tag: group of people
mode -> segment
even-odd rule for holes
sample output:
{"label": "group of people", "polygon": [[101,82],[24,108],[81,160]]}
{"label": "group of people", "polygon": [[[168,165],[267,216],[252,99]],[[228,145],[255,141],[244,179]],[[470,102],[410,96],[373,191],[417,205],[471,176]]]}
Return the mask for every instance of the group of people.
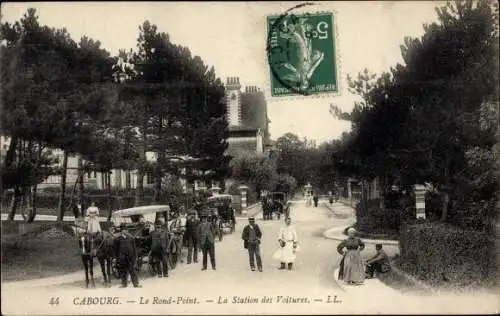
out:
{"label": "group of people", "polygon": [[364,250],[365,245],[361,239],[356,236],[356,230],[352,227],[347,230],[348,237],[337,246],[338,253],[342,255],[339,272],[338,279],[343,281],[351,285],[358,285],[363,284],[365,278],[373,278],[375,272],[378,273],[385,273],[390,271],[389,257],[385,252],[381,244],[375,244],[376,255],[369,259],[364,264],[360,252]]}
{"label": "group of people", "polygon": [[[281,228],[278,237],[278,242],[280,246],[273,256],[273,258],[279,261],[280,265],[279,269],[283,270],[285,269],[292,270],[293,264],[296,258],[296,252],[299,251],[298,240],[298,235],[294,225],[291,224],[291,217],[286,217],[285,222],[285,226]],[[248,250],[250,269],[255,272],[255,260],[257,263],[257,267],[258,271],[263,272],[262,260],[260,252],[260,247],[262,236],[262,232],[259,227],[255,222],[255,218],[250,216],[249,223],[243,228],[242,236],[244,248]]]}
{"label": "group of people", "polygon": [[[356,236],[356,230],[352,227],[347,230],[348,237],[339,244],[337,248],[338,253],[342,255],[338,279],[352,285],[362,284],[366,278],[372,278],[375,272],[384,273],[390,270],[389,259],[381,244],[376,244],[376,255],[369,259],[364,263],[361,257],[361,252],[366,247],[361,239]],[[198,252],[202,250],[202,271],[207,270],[209,256],[212,269],[216,271],[215,246],[215,240],[219,233],[217,226],[210,216],[202,215],[198,218],[196,210],[188,212],[184,223],[179,224],[182,228],[183,239],[180,248],[185,243],[188,249],[187,258],[187,264],[198,263]],[[130,275],[133,285],[139,287],[137,275],[135,268],[136,264],[137,252],[134,238],[128,231],[126,225],[121,225],[114,242],[121,272],[122,286],[126,286],[128,275]],[[292,269],[299,248],[297,231],[288,215],[285,219],[285,226],[280,229],[278,237],[279,248],[272,257],[280,262],[279,270]],[[242,232],[243,246],[248,251],[250,270],[263,272],[263,265],[260,250],[262,235],[262,231],[255,221],[255,217],[250,217]],[[153,262],[153,266],[159,277],[168,277],[168,264],[166,256],[167,238],[162,223],[156,222],[154,231],[149,234],[148,239],[151,249],[150,257]],[[88,220],[87,232],[91,234],[99,233],[101,229],[98,221],[99,210],[93,202],[86,212]]]}

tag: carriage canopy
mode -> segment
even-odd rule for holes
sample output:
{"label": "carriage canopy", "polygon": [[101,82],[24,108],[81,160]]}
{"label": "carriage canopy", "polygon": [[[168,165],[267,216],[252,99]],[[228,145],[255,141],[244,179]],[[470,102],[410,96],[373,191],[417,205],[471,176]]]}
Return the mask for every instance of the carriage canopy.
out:
{"label": "carriage canopy", "polygon": [[112,220],[115,225],[119,225],[122,223],[130,224],[142,222],[142,221],[147,222],[153,223],[162,217],[165,221],[171,208],[167,205],[151,205],[147,206],[143,206],[130,208],[116,211],[112,213]]}

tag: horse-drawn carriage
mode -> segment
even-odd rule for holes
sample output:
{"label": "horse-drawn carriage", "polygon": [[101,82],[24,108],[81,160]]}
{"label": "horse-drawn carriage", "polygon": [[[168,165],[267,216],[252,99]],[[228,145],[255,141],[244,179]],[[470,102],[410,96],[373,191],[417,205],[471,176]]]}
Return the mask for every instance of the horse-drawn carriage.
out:
{"label": "horse-drawn carriage", "polygon": [[[154,269],[154,262],[152,262],[150,254],[151,249],[150,240],[150,233],[155,230],[155,223],[161,222],[164,230],[165,230],[167,246],[166,248],[167,252],[168,262],[171,268],[175,268],[180,257],[181,249],[179,245],[178,236],[177,232],[170,229],[173,220],[170,220],[170,207],[167,205],[151,205],[131,208],[113,212],[112,217],[112,221],[115,228],[124,225],[134,237],[137,251],[137,257],[138,270],[140,271],[146,262],[148,265],[148,269],[153,276],[156,272]],[[115,261],[113,265],[113,273],[118,277],[118,269]]]}
{"label": "horse-drawn carriage", "polygon": [[277,219],[280,219],[280,216],[285,213],[286,207],[286,194],[282,192],[272,192],[264,197],[262,202],[263,216],[263,220],[273,219],[273,214],[276,215]]}
{"label": "horse-drawn carriage", "polygon": [[206,208],[213,214],[207,214],[211,215],[212,219],[217,227],[219,234],[219,240],[221,241],[223,237],[224,230],[229,230],[230,233],[234,232],[236,223],[235,215],[235,211],[232,202],[232,196],[228,194],[220,194],[209,197],[206,202]]}

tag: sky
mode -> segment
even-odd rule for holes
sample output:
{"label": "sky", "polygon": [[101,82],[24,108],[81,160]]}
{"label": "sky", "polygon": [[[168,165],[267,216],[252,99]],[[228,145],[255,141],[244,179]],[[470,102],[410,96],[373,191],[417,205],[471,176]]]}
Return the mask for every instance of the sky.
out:
{"label": "sky", "polygon": [[293,11],[294,13],[313,12],[333,12],[336,19],[336,39],[341,92],[337,96],[309,97],[271,97],[269,92],[270,84],[270,75],[266,54],[266,15],[280,14],[302,2],[140,2],[66,2],[2,3],[2,22],[14,22],[19,20],[29,7],[36,8],[40,24],[58,28],[65,27],[76,42],[84,35],[101,42],[103,47],[116,56],[119,49],[135,49],[140,25],[146,20],[157,25],[159,31],[168,33],[172,42],[189,47],[193,55],[199,55],[207,65],[214,66],[217,76],[225,82],[227,77],[239,77],[242,85],[256,85],[267,94],[271,138],[275,139],[288,132],[314,140],[318,143],[336,138],[349,129],[350,124],[336,119],[328,112],[331,103],[348,112],[358,98],[348,92],[346,79],[347,75],[355,76],[365,68],[376,73],[387,71],[398,63],[403,63],[400,50],[406,36],[419,37],[423,34],[423,24],[435,22],[437,18],[434,8],[445,3],[428,1],[318,2]]}

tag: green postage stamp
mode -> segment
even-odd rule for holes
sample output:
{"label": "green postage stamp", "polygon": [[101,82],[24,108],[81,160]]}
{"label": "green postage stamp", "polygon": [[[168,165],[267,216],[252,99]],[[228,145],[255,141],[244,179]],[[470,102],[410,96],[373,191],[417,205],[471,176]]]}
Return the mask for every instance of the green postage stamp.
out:
{"label": "green postage stamp", "polygon": [[267,53],[271,76],[271,95],[275,97],[284,96],[328,94],[339,93],[336,48],[335,17],[333,13],[302,13],[298,14],[285,14],[277,16],[267,16],[268,33],[267,44]]}

